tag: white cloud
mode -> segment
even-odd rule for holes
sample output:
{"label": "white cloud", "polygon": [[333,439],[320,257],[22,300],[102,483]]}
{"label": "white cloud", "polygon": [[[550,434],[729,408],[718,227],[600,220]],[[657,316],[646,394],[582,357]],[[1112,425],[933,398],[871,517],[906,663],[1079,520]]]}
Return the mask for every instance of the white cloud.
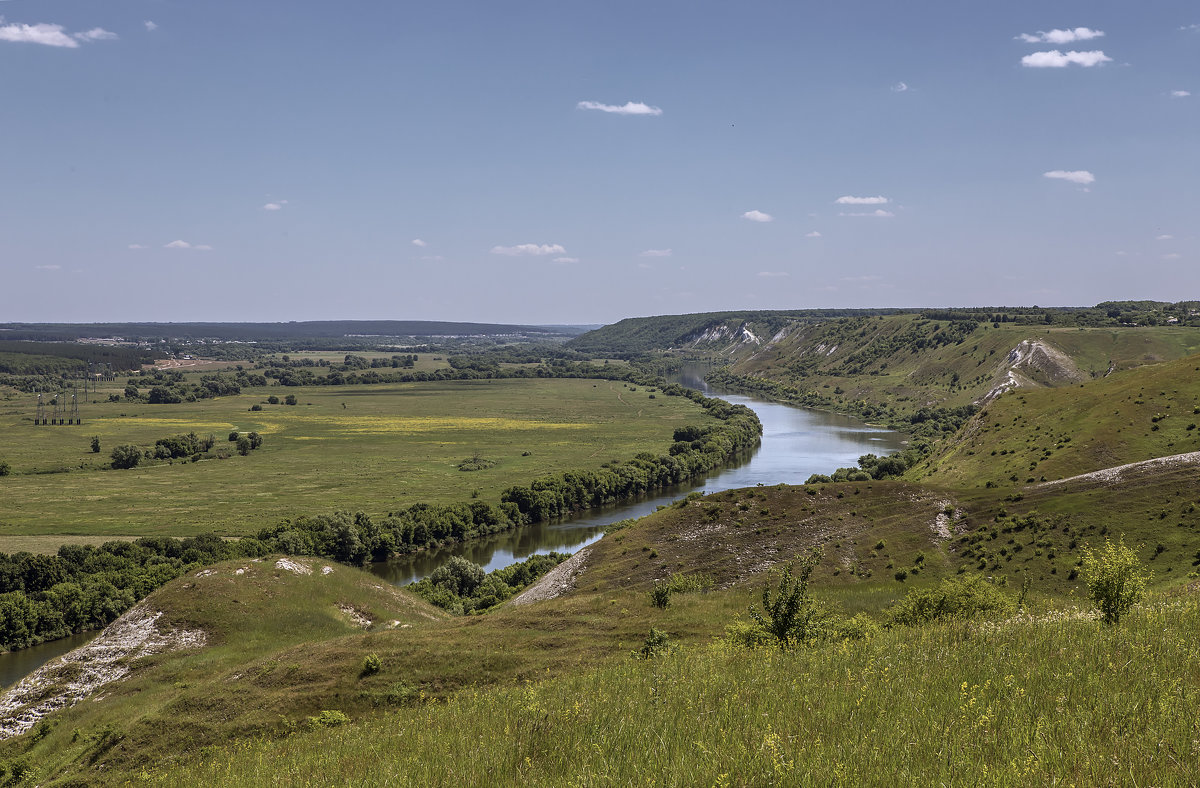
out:
{"label": "white cloud", "polygon": [[1171,97],[1176,98],[1182,98],[1189,97],[1192,95],[1190,91],[1186,90],[1174,90],[1170,92]]}
{"label": "white cloud", "polygon": [[1173,240],[1175,236],[1168,234],[1164,234],[1156,236],[1155,240],[1162,241],[1169,240]]}
{"label": "white cloud", "polygon": [[282,210],[282,204],[280,203],[269,202],[263,206],[263,210],[270,211],[277,211]]}
{"label": "white cloud", "polygon": [[868,283],[882,280],[884,278],[879,275],[858,275],[860,276],[845,277],[841,277],[841,281],[853,283]]}
{"label": "white cloud", "polygon": [[888,218],[896,216],[893,212],[881,209],[876,209],[875,211],[869,212],[852,212],[848,213],[844,212],[838,214],[839,216],[846,217],[871,217]]}
{"label": "white cloud", "polygon": [[429,246],[427,242],[419,238],[411,240],[412,245],[422,248]]}
{"label": "white cloud", "polygon": [[890,199],[882,196],[868,197],[842,196],[835,200],[835,204],[860,205],[867,205],[886,204],[890,202]]}
{"label": "white cloud", "polygon": [[742,214],[741,217],[753,222],[764,223],[771,222],[775,219],[772,215],[756,210],[752,210]]}
{"label": "white cloud", "polygon": [[593,110],[622,115],[639,115],[658,116],[663,113],[662,109],[639,102],[628,102],[623,105],[611,105],[593,101],[581,101],[577,103],[577,109]]}
{"label": "white cloud", "polygon": [[819,238],[823,235],[818,231],[813,231],[806,234],[805,235],[806,238]]}
{"label": "white cloud", "polygon": [[1178,253],[1170,253],[1163,255],[1163,260],[1178,260],[1183,256]]}
{"label": "white cloud", "polygon": [[1189,32],[1193,32],[1200,31],[1200,22],[1195,24],[1185,25],[1180,27],[1179,30]]}
{"label": "white cloud", "polygon": [[145,28],[147,32],[152,32],[158,29],[158,25],[154,22],[149,20],[143,22]]}
{"label": "white cloud", "polygon": [[542,256],[554,254],[565,254],[565,248],[558,244],[520,244],[515,246],[495,246],[490,251],[494,254],[509,256],[523,256],[527,255],[538,256]]}
{"label": "white cloud", "polygon": [[55,264],[46,264],[44,265],[36,265],[34,269],[38,270],[53,271],[57,271],[61,269],[61,265]]}
{"label": "white cloud", "polygon": [[1048,31],[1040,31],[1035,34],[1021,34],[1017,38],[1028,43],[1048,43],[1058,45],[1097,38],[1105,36],[1105,32],[1082,27],[1071,29],[1055,29]]}
{"label": "white cloud", "polygon": [[211,251],[213,247],[206,244],[192,244],[186,241],[180,240],[176,240],[164,245],[164,248],[173,249],[188,249],[202,251]]}
{"label": "white cloud", "polygon": [[672,249],[668,248],[669,249],[649,249],[640,253],[640,256],[645,257],[670,257],[672,254]]}
{"label": "white cloud", "polygon": [[791,275],[787,272],[780,272],[764,271],[760,271],[756,276],[769,278],[782,277],[787,277]]}
{"label": "white cloud", "polygon": [[117,34],[111,32],[98,27],[87,31],[73,34],[73,37],[81,41],[114,40],[118,38]]}
{"label": "white cloud", "polygon": [[[42,44],[42,45],[67,48],[76,48],[80,45],[74,38],[65,33],[62,25],[54,24],[41,23],[33,25],[19,24],[0,25],[0,41]],[[0,16],[0,23],[4,20]]]}
{"label": "white cloud", "polygon": [[424,255],[419,259],[427,261],[440,261],[445,258],[441,255]]}
{"label": "white cloud", "polygon": [[562,264],[569,264],[581,262],[579,258],[569,257],[557,257],[552,260],[552,262]]}
{"label": "white cloud", "polygon": [[1033,53],[1022,58],[1021,63],[1024,67],[1037,68],[1063,68],[1073,64],[1085,67],[1091,67],[1107,62],[1111,62],[1112,59],[1099,50],[1081,52],[1072,50],[1065,53],[1058,50],[1052,50]]}
{"label": "white cloud", "polygon": [[1059,179],[1082,185],[1089,185],[1095,181],[1095,176],[1090,172],[1085,170],[1075,171],[1054,170],[1043,173],[1043,177],[1053,179]]}
{"label": "white cloud", "polygon": [[910,89],[907,83],[901,81],[894,84],[891,88],[892,92],[900,93],[902,92],[906,92]]}
{"label": "white cloud", "polygon": [[142,244],[138,243],[128,244],[128,248],[132,250],[140,250],[148,248],[148,247]]}

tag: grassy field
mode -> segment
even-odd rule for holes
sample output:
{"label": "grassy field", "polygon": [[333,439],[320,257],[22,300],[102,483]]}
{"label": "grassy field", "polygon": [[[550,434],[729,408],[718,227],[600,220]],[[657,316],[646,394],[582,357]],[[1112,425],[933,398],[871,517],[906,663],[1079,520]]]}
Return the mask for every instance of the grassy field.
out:
{"label": "grassy field", "polygon": [[346,728],[305,733],[279,743],[245,742],[223,749],[180,771],[147,773],[152,785],[348,785],[731,786],[874,785],[1195,785],[1200,707],[1200,654],[1193,635],[1200,626],[1200,604],[1194,596],[1158,599],[1117,629],[1067,615],[1033,617],[997,625],[949,625],[891,630],[872,639],[791,651],[734,649],[721,645],[688,649],[651,661],[626,660],[539,684],[468,692],[444,704],[429,705]]}
{"label": "grassy field", "polygon": [[[954,501],[968,512],[945,539],[933,527],[945,493],[901,482],[739,489],[687,500],[610,534],[594,545],[573,591],[550,601],[464,618],[447,618],[358,570],[301,558],[314,573],[298,576],[267,561],[227,563],[169,584],[145,601],[170,627],[208,632],[210,648],[158,656],[137,664],[135,678],[59,716],[42,736],[27,736],[0,746],[0,758],[26,757],[44,785],[120,782],[131,777],[167,784],[563,784],[626,785],[649,773],[666,785],[727,785],[871,783],[902,774],[912,784],[1096,783],[1098,757],[1115,758],[1141,784],[1182,785],[1166,753],[1192,756],[1200,662],[1191,633],[1200,622],[1194,581],[1186,579],[1199,522],[1145,525],[1191,534],[1191,548],[1138,551],[1156,571],[1157,596],[1113,630],[1077,612],[1086,604],[1066,575],[1085,545],[1102,537],[1080,522],[1077,547],[1069,535],[1001,530],[992,547],[1026,547],[992,574],[1015,599],[1023,572],[1032,577],[1024,615],[1005,622],[900,627],[863,642],[825,644],[788,653],[734,650],[715,641],[755,603],[776,564],[822,543],[826,556],[815,575],[816,595],[830,611],[880,617],[910,590],[934,585],[975,561],[963,553],[975,533],[988,534],[1001,498]],[[675,595],[665,610],[651,604],[650,587],[673,572],[702,572],[714,581],[712,592]],[[663,660],[632,660],[651,626],[663,631],[684,650]],[[341,711],[353,721],[340,730],[314,730],[308,720],[325,709]],[[375,622],[368,631],[355,630],[338,606],[351,607]],[[1092,490],[1099,510],[1136,490]],[[1035,542],[1056,538],[1058,574],[1052,557],[1034,557]],[[381,658],[378,674],[360,672],[367,654]],[[892,567],[911,572],[899,582]]]}
{"label": "grassy field", "polygon": [[[229,536],[245,535],[284,517],[348,509],[378,514],[415,503],[468,500],[476,490],[481,500],[496,501],[504,487],[567,468],[591,468],[644,451],[666,452],[676,427],[709,419],[692,401],[606,381],[549,379],[545,380],[498,380],[254,390],[239,395],[170,406],[103,402],[82,406],[83,425],[33,427],[31,404],[12,399],[0,405],[0,455],[13,466],[13,475],[0,480],[4,503],[0,516],[0,550],[7,550],[3,537],[18,535],[190,535],[211,530]],[[118,472],[107,467],[112,447],[126,443],[148,448],[159,438],[190,431],[216,436],[219,449],[232,431],[259,431],[265,444],[249,455],[192,462],[179,460]],[[255,413],[249,408],[272,394],[298,396],[297,406],[267,405]],[[460,472],[457,464],[477,453],[496,464],[482,471]],[[93,454],[88,446],[92,435],[100,437],[102,452]]]}

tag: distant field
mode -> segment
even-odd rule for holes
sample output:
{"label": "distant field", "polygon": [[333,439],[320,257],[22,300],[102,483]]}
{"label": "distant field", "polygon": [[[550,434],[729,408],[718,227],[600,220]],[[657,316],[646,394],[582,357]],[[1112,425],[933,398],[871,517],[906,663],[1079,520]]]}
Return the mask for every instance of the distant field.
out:
{"label": "distant field", "polygon": [[[505,487],[564,469],[591,468],[644,451],[665,452],[678,425],[709,422],[702,410],[690,401],[602,380],[482,380],[364,386],[256,389],[236,396],[176,405],[156,405],[100,402],[81,405],[82,426],[32,426],[32,398],[11,398],[0,404],[0,456],[12,464],[13,475],[0,480],[0,551],[9,551],[5,536],[190,535],[211,530],[226,536],[246,535],[285,517],[347,509],[377,514],[419,502],[467,501],[476,489],[481,500],[496,502]],[[260,432],[265,444],[251,455],[191,462],[183,460],[122,471],[108,469],[110,449],[123,443],[151,447],[158,438],[191,431],[217,437],[217,448],[230,447],[227,437],[232,430]],[[260,413],[248,410],[271,395],[297,394],[298,406],[265,405]],[[456,466],[476,453],[497,464],[487,470],[463,472]],[[93,454],[88,446],[92,435],[100,437],[102,452]]]}

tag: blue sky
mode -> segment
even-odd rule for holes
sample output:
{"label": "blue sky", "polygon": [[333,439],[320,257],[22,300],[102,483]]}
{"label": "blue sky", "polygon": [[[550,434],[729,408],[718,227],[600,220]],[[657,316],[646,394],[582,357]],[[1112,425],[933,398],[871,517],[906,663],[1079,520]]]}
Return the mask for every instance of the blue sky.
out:
{"label": "blue sky", "polygon": [[1120,298],[1199,299],[1200,7],[1193,2],[781,2],[545,2],[331,3],[144,0],[0,0],[0,321],[410,319],[591,323],[631,316],[727,309],[1021,304],[1078,305]]}

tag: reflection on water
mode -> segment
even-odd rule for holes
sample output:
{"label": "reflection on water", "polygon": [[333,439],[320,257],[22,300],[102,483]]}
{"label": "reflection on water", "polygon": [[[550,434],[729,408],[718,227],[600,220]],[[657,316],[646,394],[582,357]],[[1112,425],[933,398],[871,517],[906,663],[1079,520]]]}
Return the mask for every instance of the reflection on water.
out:
{"label": "reflection on water", "polygon": [[635,501],[591,510],[556,523],[537,524],[461,544],[438,548],[372,565],[371,572],[401,586],[423,578],[452,556],[459,555],[492,571],[541,553],[573,552],[598,539],[607,525],[620,520],[643,516],[696,489],[708,493],[737,488],[781,483],[801,484],[813,473],[830,473],[838,467],[856,466],[858,457],[868,453],[887,455],[904,449],[904,437],[897,432],[871,427],[851,417],[775,403],[745,395],[729,394],[711,389],[703,380],[704,367],[686,367],[673,378],[675,382],[754,409],[763,425],[762,445],[743,460],[713,472],[705,478]]}
{"label": "reflection on water", "polygon": [[6,689],[51,660],[85,644],[98,635],[98,630],[52,641],[21,650],[0,655],[0,688]]}

